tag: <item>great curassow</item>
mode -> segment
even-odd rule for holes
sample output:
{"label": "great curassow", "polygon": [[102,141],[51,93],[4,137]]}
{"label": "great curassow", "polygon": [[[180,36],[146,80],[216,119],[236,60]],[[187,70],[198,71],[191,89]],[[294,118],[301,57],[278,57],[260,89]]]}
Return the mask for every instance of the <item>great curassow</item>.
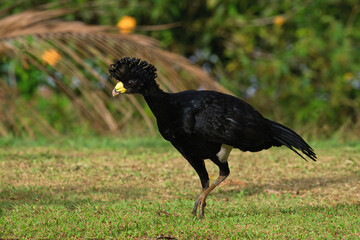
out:
{"label": "great curassow", "polygon": [[[179,151],[195,170],[199,176],[203,190],[196,201],[192,212],[195,216],[199,207],[199,216],[203,218],[206,198],[213,189],[226,179],[230,172],[227,160],[232,148],[237,148],[243,151],[257,152],[274,146],[278,147],[284,145],[306,160],[295,148],[311,159],[316,161],[316,155],[313,149],[294,131],[278,123],[265,118],[249,104],[233,96],[213,91],[196,91],[192,90],[175,93],[167,93],[161,90],[155,80],[157,76],[155,67],[148,63],[137,58],[131,58],[125,57],[111,65],[109,70],[110,76],[119,81],[112,92],[113,96],[123,93],[143,95],[146,101],[156,118],[159,130],[162,136],[167,140]],[[204,159],[209,159],[219,167],[219,176],[213,184],[209,185],[209,177],[204,163]]]}

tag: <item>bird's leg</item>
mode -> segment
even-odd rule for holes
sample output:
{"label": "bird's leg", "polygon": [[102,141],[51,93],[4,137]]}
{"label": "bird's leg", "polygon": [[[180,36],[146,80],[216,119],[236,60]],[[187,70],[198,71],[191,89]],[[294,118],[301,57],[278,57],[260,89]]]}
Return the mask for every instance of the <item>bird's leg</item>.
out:
{"label": "bird's leg", "polygon": [[219,176],[211,186],[205,189],[203,189],[203,191],[199,196],[195,202],[193,209],[193,215],[196,216],[197,208],[199,207],[199,203],[200,205],[199,216],[202,217],[204,216],[204,209],[206,205],[206,201],[205,201],[208,194],[218,185],[224,180],[225,180],[228,175],[224,176]]}
{"label": "bird's leg", "polygon": [[204,211],[206,204],[206,199],[209,193],[217,186],[223,181],[225,180],[230,173],[230,171],[228,167],[228,163],[226,162],[220,162],[217,158],[215,159],[211,159],[214,163],[218,165],[220,170],[219,176],[215,181],[214,183],[209,186],[211,187],[209,187],[202,192],[196,201],[195,204],[193,211],[193,214],[196,215],[196,211],[200,203],[199,216],[200,217],[204,217]]}
{"label": "bird's leg", "polygon": [[[198,215],[197,214],[197,210],[199,206],[201,199],[202,195],[209,187],[209,182],[208,180],[207,185],[206,187],[203,187],[203,191],[202,192],[199,196],[195,202],[192,213],[193,213],[194,216]],[[206,203],[203,204],[206,205]]]}
{"label": "bird's leg", "polygon": [[211,186],[201,193],[198,200],[200,201],[199,217],[204,217],[204,211],[206,204],[206,199],[209,193],[217,186],[223,181],[227,178],[228,175],[219,175],[219,176]]}
{"label": "bird's leg", "polygon": [[[204,160],[199,160],[189,159],[187,158],[188,161],[195,170],[197,173],[200,179],[203,190],[203,192],[207,189],[209,188],[209,178],[205,165]],[[195,217],[196,215],[197,209],[199,205],[201,198],[200,200],[201,193],[200,195],[196,201],[195,202],[194,207],[192,212]]]}

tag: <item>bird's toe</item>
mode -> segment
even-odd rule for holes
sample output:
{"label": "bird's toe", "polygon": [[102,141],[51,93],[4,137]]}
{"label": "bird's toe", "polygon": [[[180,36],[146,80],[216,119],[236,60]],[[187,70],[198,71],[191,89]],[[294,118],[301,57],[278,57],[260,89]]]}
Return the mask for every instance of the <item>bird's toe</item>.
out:
{"label": "bird's toe", "polygon": [[201,194],[195,202],[192,212],[193,215],[196,216],[197,216],[197,210],[199,207],[199,218],[203,218],[204,216],[204,210],[206,205],[205,198],[202,194]]}
{"label": "bird's toe", "polygon": [[197,210],[199,206],[200,200],[200,198],[201,200],[200,195],[197,200],[196,200],[193,208],[192,213],[194,216],[197,216]]}
{"label": "bird's toe", "polygon": [[199,217],[202,218],[204,217],[204,210],[206,206],[206,203],[204,198],[202,199],[201,200],[199,210]]}

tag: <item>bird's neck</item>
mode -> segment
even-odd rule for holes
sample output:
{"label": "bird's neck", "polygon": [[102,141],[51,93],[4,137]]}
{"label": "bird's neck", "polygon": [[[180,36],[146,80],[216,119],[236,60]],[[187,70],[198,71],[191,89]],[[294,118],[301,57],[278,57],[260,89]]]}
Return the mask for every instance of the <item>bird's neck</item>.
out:
{"label": "bird's neck", "polygon": [[163,96],[165,93],[164,91],[160,89],[159,85],[154,81],[155,82],[148,83],[148,85],[143,89],[145,89],[142,93],[145,99],[148,98],[155,98]]}
{"label": "bird's neck", "polygon": [[158,84],[157,86],[150,89],[145,93],[143,93],[144,98],[153,113],[154,113],[155,117],[156,117],[160,114],[162,114],[168,110],[170,98],[170,94],[165,92],[159,88]]}

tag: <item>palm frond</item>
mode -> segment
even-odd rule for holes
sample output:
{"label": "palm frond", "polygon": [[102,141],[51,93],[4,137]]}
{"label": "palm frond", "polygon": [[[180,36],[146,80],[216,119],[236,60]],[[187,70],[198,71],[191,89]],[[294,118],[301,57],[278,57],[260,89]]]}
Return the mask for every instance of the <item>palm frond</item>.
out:
{"label": "palm frond", "polygon": [[[0,54],[6,55],[16,60],[18,64],[24,63],[24,71],[27,71],[26,64],[31,64],[49,76],[55,84],[56,90],[63,92],[71,101],[82,117],[87,120],[99,133],[110,132],[119,134],[121,129],[127,121],[132,121],[135,116],[140,114],[150,131],[155,132],[154,123],[144,108],[142,99],[129,95],[122,96],[121,100],[111,98],[110,94],[114,83],[108,80],[107,68],[116,59],[126,56],[135,56],[153,63],[158,69],[158,82],[164,89],[175,92],[187,89],[196,89],[200,88],[216,90],[224,92],[229,92],[210,77],[199,67],[191,63],[185,58],[161,49],[157,41],[145,36],[133,34],[126,35],[112,32],[113,27],[103,26],[90,26],[80,22],[66,21],[58,19],[69,11],[62,9],[44,10],[31,10],[4,18],[0,20]],[[4,131],[4,127],[0,126],[0,136]],[[5,101],[1,97],[0,101]],[[113,108],[117,111],[109,110]]]}

